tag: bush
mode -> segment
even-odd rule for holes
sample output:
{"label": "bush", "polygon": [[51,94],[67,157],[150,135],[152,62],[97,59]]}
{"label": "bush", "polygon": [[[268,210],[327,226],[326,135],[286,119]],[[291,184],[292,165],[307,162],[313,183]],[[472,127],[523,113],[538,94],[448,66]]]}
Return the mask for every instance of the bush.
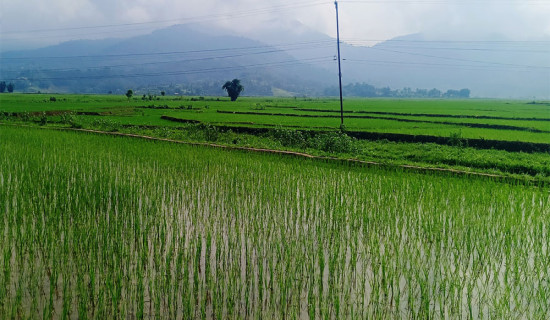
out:
{"label": "bush", "polygon": [[212,142],[217,141],[220,135],[220,133],[216,127],[210,124],[200,124],[199,123],[198,128],[202,133],[205,140],[208,141]]}
{"label": "bush", "polygon": [[39,121],[39,125],[41,125],[42,126],[47,124],[47,116],[45,112],[42,112],[40,115]]}
{"label": "bush", "polygon": [[154,131],[155,135],[156,135],[163,138],[173,138],[173,131],[166,127],[159,127],[161,128],[156,128]]}
{"label": "bush", "polygon": [[10,114],[9,112],[1,111],[0,112],[0,120],[10,120],[11,116],[10,118]]}
{"label": "bush", "polygon": [[280,128],[276,128],[273,132],[272,137],[282,145],[286,147],[304,147],[306,143],[306,140],[304,136],[301,131],[286,129]]}
{"label": "bush", "polygon": [[114,132],[119,131],[120,127],[121,127],[120,123],[113,121],[109,119],[97,119],[93,121],[92,121],[91,125],[102,130]]}
{"label": "bush", "polygon": [[317,135],[312,139],[311,143],[311,147],[327,152],[334,153],[348,153],[355,152],[357,149],[354,142],[354,139],[345,134],[341,132],[331,132]]}
{"label": "bush", "polygon": [[29,121],[31,120],[31,116],[30,112],[26,111],[20,114],[20,116],[21,120],[25,122]]}
{"label": "bush", "polygon": [[70,124],[73,118],[74,118],[74,114],[72,112],[69,112],[61,114],[61,122],[64,124]]}
{"label": "bush", "polygon": [[265,110],[266,108],[263,104],[259,103],[257,103],[251,108],[254,110]]}
{"label": "bush", "polygon": [[452,132],[449,137],[448,141],[449,145],[459,147],[467,146],[467,140],[462,137],[462,132],[460,131],[456,132]]}
{"label": "bush", "polygon": [[66,112],[68,113],[63,113],[61,116],[61,122],[64,124],[70,125],[73,128],[82,128],[82,124],[78,122],[76,115],[72,112]]}

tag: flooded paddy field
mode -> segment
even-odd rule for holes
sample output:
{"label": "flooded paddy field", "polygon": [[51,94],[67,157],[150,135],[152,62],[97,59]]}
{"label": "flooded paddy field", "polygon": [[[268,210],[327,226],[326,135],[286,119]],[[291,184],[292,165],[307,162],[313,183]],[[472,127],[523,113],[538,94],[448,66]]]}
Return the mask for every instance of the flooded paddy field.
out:
{"label": "flooded paddy field", "polygon": [[290,157],[88,134],[37,129],[1,127],[0,136],[0,313],[4,318],[128,318],[211,319],[270,318],[331,319],[354,318],[547,318],[550,314],[550,267],[548,227],[550,212],[549,189],[497,181],[487,178],[434,173],[427,174]]}

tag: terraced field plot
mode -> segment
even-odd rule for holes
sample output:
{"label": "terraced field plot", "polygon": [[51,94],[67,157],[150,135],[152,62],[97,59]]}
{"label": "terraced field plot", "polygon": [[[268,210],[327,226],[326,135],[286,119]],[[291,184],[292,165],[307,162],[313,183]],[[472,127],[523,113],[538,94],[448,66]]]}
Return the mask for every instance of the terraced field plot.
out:
{"label": "terraced field plot", "polygon": [[[55,102],[50,101],[50,95],[2,95],[0,99],[1,104],[0,111],[15,112],[65,111],[69,110],[87,113],[91,119],[106,117],[121,124],[175,126],[180,124],[160,119],[162,115],[188,120],[227,126],[270,127],[277,126],[318,130],[337,129],[340,123],[339,114],[339,101],[332,99],[253,98],[244,97],[235,102],[229,102],[227,98],[213,98],[163,97],[158,100],[143,100],[135,98],[128,102],[125,97],[115,96],[95,96],[59,95]],[[546,143],[550,142],[550,103],[543,102],[531,103],[523,101],[475,100],[407,100],[385,99],[345,99],[345,122],[347,130],[418,135],[426,135],[447,137],[454,133],[466,138]]]}
{"label": "terraced field plot", "polygon": [[242,97],[234,103],[227,98],[207,97],[155,97],[143,99],[109,95],[60,95],[8,94],[0,96],[0,122],[46,126],[81,128],[132,133],[179,140],[222,144],[228,146],[255,147],[295,151],[330,157],[349,158],[400,166],[405,165],[453,169],[510,176],[529,181],[550,181],[550,107],[548,102],[477,100],[345,99],[346,135],[340,133],[339,101],[335,99],[273,98]]}

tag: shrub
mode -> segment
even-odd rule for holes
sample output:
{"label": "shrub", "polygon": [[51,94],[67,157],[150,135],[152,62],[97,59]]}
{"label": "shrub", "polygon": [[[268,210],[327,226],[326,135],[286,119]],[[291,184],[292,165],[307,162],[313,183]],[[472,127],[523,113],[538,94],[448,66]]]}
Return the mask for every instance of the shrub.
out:
{"label": "shrub", "polygon": [[120,123],[113,121],[109,119],[97,119],[93,121],[92,121],[91,125],[100,129],[103,130],[114,132],[118,131],[120,128]]}
{"label": "shrub", "polygon": [[30,121],[31,119],[31,114],[27,111],[26,111],[20,114],[20,116],[21,120],[25,122]]}
{"label": "shrub", "polygon": [[331,132],[317,135],[312,139],[311,143],[311,147],[324,151],[332,153],[348,153],[356,151],[356,147],[354,141],[354,139],[345,134],[341,132]]}
{"label": "shrub", "polygon": [[66,112],[68,113],[63,113],[61,116],[61,122],[65,124],[69,125],[73,128],[82,128],[82,125],[78,120],[74,112]]}
{"label": "shrub", "polygon": [[458,132],[451,132],[448,141],[449,145],[454,146],[460,147],[467,146],[467,140],[462,137],[462,132],[460,131],[456,131]]}
{"label": "shrub", "polygon": [[40,115],[39,121],[39,125],[41,125],[42,126],[47,124],[47,116],[45,112],[42,112]]}
{"label": "shrub", "polygon": [[220,133],[216,127],[210,124],[200,124],[199,123],[198,128],[202,133],[205,140],[208,141],[212,142],[217,141],[220,135]]}
{"label": "shrub", "polygon": [[10,120],[10,114],[9,112],[1,111],[0,112],[0,120]]}
{"label": "shrub", "polygon": [[254,110],[265,110],[266,108],[263,104],[259,103],[257,103],[251,108]]}
{"label": "shrub", "polygon": [[306,143],[306,140],[304,136],[301,131],[286,129],[280,128],[276,128],[273,132],[272,137],[282,145],[288,147],[304,147]]}

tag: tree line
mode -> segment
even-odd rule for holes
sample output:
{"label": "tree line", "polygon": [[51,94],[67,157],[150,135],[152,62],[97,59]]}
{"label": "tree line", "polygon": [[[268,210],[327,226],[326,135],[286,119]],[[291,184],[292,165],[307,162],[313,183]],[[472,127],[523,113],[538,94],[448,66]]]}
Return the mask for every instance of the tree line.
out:
{"label": "tree line", "polygon": [[[466,88],[458,90],[450,89],[445,92],[435,88],[430,90],[426,89],[415,89],[407,88],[392,90],[391,88],[387,87],[378,88],[372,85],[365,83],[351,83],[343,86],[343,96],[364,97],[391,97],[414,98],[470,98],[470,90]],[[330,87],[323,92],[327,96],[335,96],[339,95],[339,91],[338,87]]]}
{"label": "tree line", "polygon": [[10,93],[12,93],[14,91],[15,85],[12,83],[6,84],[6,82],[5,81],[1,81],[0,84],[0,93],[4,93],[6,90]]}

